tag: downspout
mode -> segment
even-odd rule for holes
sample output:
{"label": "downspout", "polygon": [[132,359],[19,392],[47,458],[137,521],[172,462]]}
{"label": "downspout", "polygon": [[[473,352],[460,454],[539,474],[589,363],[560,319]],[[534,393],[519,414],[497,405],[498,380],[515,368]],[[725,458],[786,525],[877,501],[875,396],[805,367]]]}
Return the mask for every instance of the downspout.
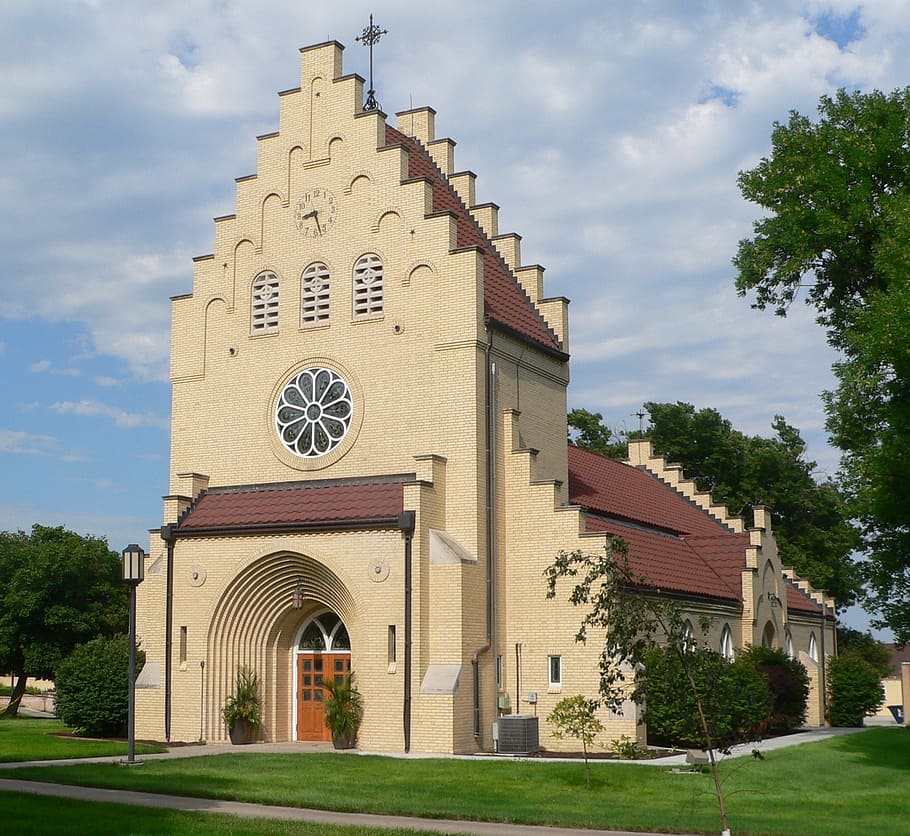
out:
{"label": "downspout", "polygon": [[404,658],[403,691],[403,726],[404,752],[408,753],[410,748],[411,728],[411,683],[412,661],[412,541],[415,528],[416,516],[414,510],[402,512],[398,518],[398,527],[404,534]]}
{"label": "downspout", "polygon": [[495,380],[496,368],[491,356],[493,333],[489,320],[487,319],[488,340],[485,347],[486,433],[485,455],[486,481],[485,523],[486,529],[486,643],[474,651],[471,658],[473,686],[473,735],[476,741],[481,739],[482,722],[480,700],[479,656],[492,648],[495,619],[495,493],[496,489],[495,468]]}
{"label": "downspout", "polygon": [[173,609],[173,569],[175,534],[173,525],[165,525],[160,528],[160,535],[167,545],[166,576],[165,669],[165,698],[164,715],[165,741],[170,743],[171,717],[172,641]]}
{"label": "downspout", "polygon": [[827,621],[827,608],[823,599],[822,604],[821,638],[820,669],[820,686],[822,705],[822,711],[821,724],[825,725],[827,721],[826,682],[826,659],[825,636]]}

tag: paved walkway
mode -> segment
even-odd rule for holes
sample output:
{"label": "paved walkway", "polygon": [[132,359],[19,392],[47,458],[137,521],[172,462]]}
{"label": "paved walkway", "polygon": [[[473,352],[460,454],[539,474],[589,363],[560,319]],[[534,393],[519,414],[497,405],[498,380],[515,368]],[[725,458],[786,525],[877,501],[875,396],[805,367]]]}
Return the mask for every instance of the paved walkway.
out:
{"label": "paved walkway", "polygon": [[[263,818],[324,824],[381,828],[400,828],[454,834],[476,834],[480,836],[535,836],[602,836],[608,832],[614,836],[658,836],[651,834],[569,828],[556,828],[369,814],[348,813],[217,800],[19,780],[11,777],[0,777],[0,790],[38,794],[95,802],[107,802],[199,812],[220,813],[249,818]],[[175,746],[167,752],[140,756],[143,761],[182,758],[221,754],[278,753],[294,753],[332,751],[331,744],[295,742],[291,743],[262,743],[239,747],[225,744]],[[759,744],[734,747],[732,756],[750,756],[755,748],[762,752],[862,731],[864,729],[841,729],[819,728],[765,741]],[[123,761],[123,756],[0,764],[0,769],[10,773],[22,766],[65,765],[79,763],[117,763]],[[593,760],[597,767],[620,763],[635,763],[645,766],[685,766],[685,755],[642,761]],[[425,758],[439,755],[405,755],[401,753],[368,753],[400,758]],[[469,760],[486,759],[502,759],[497,756],[469,755],[452,757]],[[541,764],[552,763],[554,758],[522,758],[527,761]],[[350,755],[366,754],[351,750]]]}

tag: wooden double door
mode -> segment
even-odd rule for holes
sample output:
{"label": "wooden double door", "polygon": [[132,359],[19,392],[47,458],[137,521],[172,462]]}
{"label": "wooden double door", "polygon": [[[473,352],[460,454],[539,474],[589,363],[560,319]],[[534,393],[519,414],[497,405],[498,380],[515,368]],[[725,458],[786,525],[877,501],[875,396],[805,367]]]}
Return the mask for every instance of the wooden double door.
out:
{"label": "wooden double door", "polygon": [[297,740],[331,741],[331,735],[324,722],[324,706],[325,692],[321,683],[330,678],[340,683],[351,670],[351,653],[308,652],[297,654]]}

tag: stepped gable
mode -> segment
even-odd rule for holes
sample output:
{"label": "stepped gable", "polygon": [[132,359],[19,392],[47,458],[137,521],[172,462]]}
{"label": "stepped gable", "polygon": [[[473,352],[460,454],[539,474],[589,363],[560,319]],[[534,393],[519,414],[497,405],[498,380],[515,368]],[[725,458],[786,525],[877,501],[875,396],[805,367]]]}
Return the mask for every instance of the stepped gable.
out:
{"label": "stepped gable", "polygon": [[[629,546],[629,561],[635,573],[646,576],[648,585],[664,591],[736,602],[741,602],[740,570],[745,564],[745,548],[748,543],[748,535],[722,534],[714,539],[725,542],[723,549],[716,550],[714,554],[703,554],[685,538],[648,530],[586,514],[586,531],[607,533],[623,538]],[[722,560],[715,563],[716,552],[722,552]]]}
{"label": "stepped gable", "polygon": [[184,533],[197,533],[236,528],[298,526],[321,524],[353,524],[358,522],[395,520],[403,508],[403,486],[401,482],[352,484],[324,484],[302,483],[212,489],[202,494],[179,523],[178,530]]}
{"label": "stepped gable", "polygon": [[386,142],[390,145],[402,145],[408,151],[408,178],[413,179],[424,178],[430,183],[432,190],[433,212],[450,212],[456,217],[457,231],[457,248],[479,247],[483,255],[485,314],[501,327],[563,358],[568,359],[558,339],[513,275],[436,164],[418,140],[407,136],[391,126],[386,125]]}
{"label": "stepped gable", "polygon": [[569,491],[571,504],[582,506],[598,514],[621,519],[678,535],[700,534],[707,536],[732,533],[729,529],[713,517],[647,471],[616,460],[610,459],[570,444],[568,448]]}
{"label": "stepped gable", "polygon": [[797,611],[816,614],[820,616],[822,612],[821,606],[814,601],[804,592],[790,581],[786,580],[786,599],[788,611]]}

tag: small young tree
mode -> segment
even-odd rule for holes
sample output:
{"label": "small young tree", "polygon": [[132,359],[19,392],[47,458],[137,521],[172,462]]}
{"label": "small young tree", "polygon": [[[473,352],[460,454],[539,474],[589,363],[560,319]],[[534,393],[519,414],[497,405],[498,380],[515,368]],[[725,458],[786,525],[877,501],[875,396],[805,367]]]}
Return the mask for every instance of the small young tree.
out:
{"label": "small young tree", "polygon": [[590,555],[580,551],[560,552],[544,572],[548,599],[555,598],[558,580],[569,577],[574,583],[568,599],[571,604],[587,609],[575,638],[577,642],[584,643],[591,628],[604,635],[599,660],[599,704],[619,711],[627,690],[622,666],[643,664],[648,652],[663,644],[679,657],[688,688],[692,695],[708,752],[723,834],[729,834],[725,800],[714,751],[715,746],[707,713],[705,696],[694,675],[688,652],[692,642],[678,605],[661,594],[646,577],[634,572],[628,557],[628,545],[621,537],[609,537],[603,554]]}
{"label": "small young tree", "polygon": [[588,749],[596,736],[604,727],[595,714],[598,705],[596,700],[587,699],[582,695],[576,695],[559,701],[546,719],[554,727],[553,732],[554,736],[561,739],[567,737],[580,740],[582,744],[585,764],[586,786],[590,789],[590,774],[588,758]]}
{"label": "small young tree", "polygon": [[829,720],[832,726],[841,727],[861,727],[865,716],[874,714],[884,700],[884,693],[879,674],[874,666],[853,652],[848,652],[830,660],[828,667],[828,698],[827,707]]}

